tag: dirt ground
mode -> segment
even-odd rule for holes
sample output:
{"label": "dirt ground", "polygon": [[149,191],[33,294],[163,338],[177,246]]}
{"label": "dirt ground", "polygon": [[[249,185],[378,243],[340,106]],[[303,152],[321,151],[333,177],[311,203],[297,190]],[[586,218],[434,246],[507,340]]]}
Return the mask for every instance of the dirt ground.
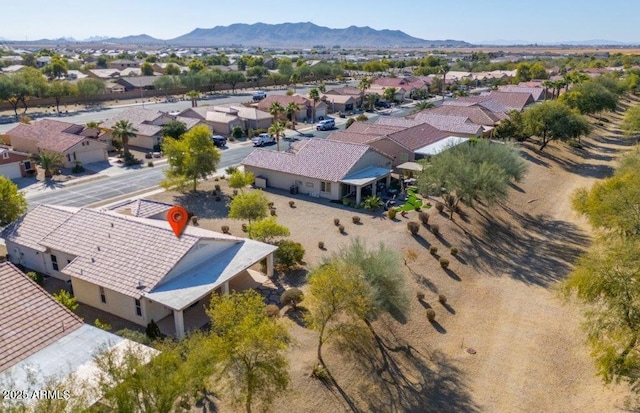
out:
{"label": "dirt ground", "polygon": [[[378,337],[368,342],[333,341],[325,349],[325,361],[341,388],[328,387],[308,376],[315,361],[316,333],[289,320],[295,341],[289,353],[291,384],[288,394],[277,401],[273,411],[328,412],[350,411],[346,398],[358,412],[610,412],[623,410],[626,390],[623,386],[605,386],[597,376],[580,328],[580,309],[561,300],[556,293],[557,282],[565,278],[576,258],[590,243],[590,230],[585,221],[570,209],[570,195],[576,190],[612,173],[617,157],[630,148],[614,125],[622,118],[618,112],[605,117],[611,121],[595,127],[592,137],[584,140],[583,150],[554,142],[541,153],[532,142],[520,147],[529,170],[524,180],[513,186],[509,200],[500,205],[467,207],[452,221],[430,208],[430,224],[438,224],[442,234],[437,237],[422,226],[417,237],[409,235],[405,222],[418,219],[415,212],[393,221],[380,214],[370,214],[311,198],[270,190],[266,196],[275,203],[279,223],[291,228],[291,238],[304,244],[307,270],[358,236],[371,245],[383,242],[404,255],[410,249],[419,256],[403,268],[411,293],[411,311],[407,320],[380,319],[373,324]],[[200,226],[218,231],[227,224],[234,235],[242,235],[241,222],[226,219],[225,196],[218,202],[210,192],[217,183],[229,194],[224,180],[203,182],[199,194],[160,193],[152,198],[183,205],[199,216]],[[451,259],[450,268],[445,272],[427,249],[432,245],[438,247],[438,255]],[[285,284],[304,286],[305,270],[282,280]],[[427,307],[435,308],[437,322],[430,324],[425,315]],[[336,217],[346,226],[346,235],[340,235],[333,222]],[[417,290],[426,293],[424,303],[414,298]],[[447,295],[447,306],[438,303],[438,293]],[[351,216],[361,216],[362,225],[354,225]],[[459,248],[459,256],[451,257],[450,246]],[[327,250],[319,250],[318,241],[324,241]],[[295,209],[288,206],[289,199],[295,199]]]}

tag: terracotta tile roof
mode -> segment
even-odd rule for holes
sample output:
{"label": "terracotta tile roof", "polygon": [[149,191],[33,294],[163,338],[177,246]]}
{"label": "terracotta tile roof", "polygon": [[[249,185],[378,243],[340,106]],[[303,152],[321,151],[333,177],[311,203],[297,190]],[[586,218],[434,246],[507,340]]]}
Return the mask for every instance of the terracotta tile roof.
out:
{"label": "terracotta tile roof", "polygon": [[526,91],[519,92],[505,91],[492,91],[489,95],[493,100],[503,105],[509,110],[515,110],[522,111],[526,105],[535,103],[534,99],[530,93]]}
{"label": "terracotta tile roof", "polygon": [[63,306],[57,303],[55,299],[11,264],[12,263],[0,263],[0,324],[0,371],[4,370],[69,334],[83,325],[82,320]]}
{"label": "terracotta tile roof", "polygon": [[145,292],[136,288],[140,280],[146,287],[154,288],[199,240],[198,236],[191,235],[186,230],[180,238],[176,237],[166,221],[160,221],[131,217],[107,211],[103,212],[89,209],[81,209],[55,229],[40,241],[40,245],[76,256],[73,261],[62,269],[64,273],[94,284],[113,290],[132,297],[140,297]]}
{"label": "terracotta tile roof", "polygon": [[487,126],[494,126],[499,122],[500,118],[487,109],[480,106],[475,105],[466,107],[458,106],[442,106],[435,108],[429,109],[426,111],[434,114],[452,116],[450,115],[467,117],[474,123]]}
{"label": "terracotta tile roof", "polygon": [[417,115],[415,119],[417,121],[422,121],[431,125],[442,131],[453,133],[472,135],[476,135],[480,134],[482,130],[482,126],[471,122],[469,118],[462,116],[455,116],[439,115],[426,112],[422,112]]}
{"label": "terracotta tile roof", "polygon": [[412,119],[408,119],[390,116],[381,116],[376,120],[375,124],[379,125],[388,126],[395,126],[399,127],[406,128],[412,127],[426,122],[421,121]]}
{"label": "terracotta tile roof", "polygon": [[442,103],[442,105],[447,106],[480,106],[485,108],[494,113],[504,113],[509,110],[505,106],[498,102],[492,99],[490,95],[487,94],[483,95],[462,97],[450,100],[447,100]]}
{"label": "terracotta tile roof", "polygon": [[104,128],[112,128],[119,120],[127,120],[138,129],[138,126],[144,123],[149,123],[157,121],[160,118],[165,115],[163,112],[149,109],[135,108],[127,108],[117,115],[104,121],[101,126]]}
{"label": "terracotta tile roof", "polygon": [[356,162],[371,150],[367,145],[348,143],[316,138],[312,138],[294,143],[291,152],[278,152],[266,149],[256,149],[242,161],[243,165],[266,169],[333,182],[337,182],[347,175]]}
{"label": "terracotta tile roof", "polygon": [[342,95],[332,94],[334,95],[328,94],[324,94],[323,96],[322,94],[322,98],[327,104],[334,103],[345,104],[350,102],[355,103],[357,97],[352,95]]}
{"label": "terracotta tile roof", "polygon": [[405,128],[400,126],[386,125],[362,122],[355,122],[345,131],[352,133],[367,134],[380,135],[392,133],[405,129]]}
{"label": "terracotta tile roof", "polygon": [[[16,243],[35,250],[43,252],[46,248],[39,243],[45,237],[64,222],[71,217],[76,209],[72,208],[59,207],[40,204],[14,222],[5,227],[0,234],[0,238]],[[14,252],[9,251],[10,254]]]}
{"label": "terracotta tile roof", "polygon": [[438,141],[450,135],[428,124],[425,123],[387,135],[390,139],[411,151],[413,151]]}
{"label": "terracotta tile roof", "polygon": [[270,107],[274,102],[278,102],[285,108],[291,102],[296,102],[301,109],[312,104],[310,102],[307,98],[299,95],[286,96],[288,95],[269,95],[260,101],[257,106],[258,109],[263,111],[268,112]]}
{"label": "terracotta tile roof", "polygon": [[353,87],[346,86],[344,87],[327,90],[325,94],[330,95],[343,95],[359,97],[361,94],[361,90],[357,88]]}
{"label": "terracotta tile roof", "polygon": [[20,124],[5,133],[11,138],[16,138],[27,139],[36,142],[38,148],[49,151],[61,153],[67,150],[86,139],[84,136],[77,135],[85,128],[83,126],[70,123],[47,119],[43,119],[29,124]]}
{"label": "terracotta tile roof", "polygon": [[383,137],[383,134],[365,134],[348,131],[341,131],[333,132],[326,138],[332,141],[349,143],[362,144],[367,144],[371,142],[375,141]]}
{"label": "terracotta tile roof", "polygon": [[129,201],[113,206],[107,209],[127,215],[144,218],[148,218],[168,211],[173,205],[151,200],[143,199],[136,199],[138,200]]}
{"label": "terracotta tile roof", "polygon": [[532,95],[534,101],[539,101],[544,99],[544,87],[530,87],[522,85],[505,85],[503,86],[499,86],[498,89],[499,92],[507,92],[524,93],[528,93]]}

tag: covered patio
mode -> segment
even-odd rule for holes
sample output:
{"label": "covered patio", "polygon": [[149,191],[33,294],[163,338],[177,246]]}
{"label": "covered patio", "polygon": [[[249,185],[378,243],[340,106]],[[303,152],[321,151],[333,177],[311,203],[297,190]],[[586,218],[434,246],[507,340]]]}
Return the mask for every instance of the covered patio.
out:
{"label": "covered patio", "polygon": [[[159,321],[158,325],[164,334],[174,334],[179,339],[184,337],[185,331],[201,327],[209,321],[204,309],[208,304],[213,293],[227,294],[233,289],[252,284],[253,280],[250,268],[265,258],[267,262],[267,277],[271,277],[273,273],[274,258],[273,254],[277,247],[269,244],[265,244],[246,239],[243,243],[238,243],[217,255],[215,260],[189,269],[161,284],[150,292],[145,294],[146,298],[170,309],[173,313]],[[170,325],[173,319],[173,330]]]}
{"label": "covered patio", "polygon": [[460,137],[454,136],[450,136],[443,139],[437,141],[431,144],[418,149],[415,151],[416,155],[420,155],[424,158],[428,158],[430,156],[436,155],[450,148],[458,145],[465,142],[469,141],[469,138]]}
{"label": "covered patio", "polygon": [[392,170],[385,168],[370,166],[350,175],[347,176],[339,182],[349,187],[349,191],[344,191],[343,196],[352,192],[351,187],[355,187],[356,204],[360,204],[362,200],[362,192],[363,188],[371,185],[371,192],[372,196],[376,196],[377,188],[377,182],[382,179],[385,179],[385,184],[388,188],[390,184]]}

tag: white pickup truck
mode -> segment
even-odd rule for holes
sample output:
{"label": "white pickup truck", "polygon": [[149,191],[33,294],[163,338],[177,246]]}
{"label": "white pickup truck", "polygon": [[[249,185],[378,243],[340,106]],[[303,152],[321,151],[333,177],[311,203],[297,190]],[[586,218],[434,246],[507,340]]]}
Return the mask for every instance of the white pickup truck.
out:
{"label": "white pickup truck", "polygon": [[252,138],[251,140],[255,147],[256,146],[263,146],[266,144],[275,143],[275,137],[267,133],[262,133],[257,136]]}

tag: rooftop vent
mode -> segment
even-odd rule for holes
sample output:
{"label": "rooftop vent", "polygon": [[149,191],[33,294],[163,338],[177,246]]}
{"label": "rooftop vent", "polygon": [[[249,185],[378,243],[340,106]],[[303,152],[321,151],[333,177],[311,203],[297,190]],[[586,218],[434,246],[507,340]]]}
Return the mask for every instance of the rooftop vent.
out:
{"label": "rooftop vent", "polygon": [[139,279],[138,284],[136,288],[139,290],[143,290],[142,289],[146,288],[146,287],[141,279],[140,281]]}

